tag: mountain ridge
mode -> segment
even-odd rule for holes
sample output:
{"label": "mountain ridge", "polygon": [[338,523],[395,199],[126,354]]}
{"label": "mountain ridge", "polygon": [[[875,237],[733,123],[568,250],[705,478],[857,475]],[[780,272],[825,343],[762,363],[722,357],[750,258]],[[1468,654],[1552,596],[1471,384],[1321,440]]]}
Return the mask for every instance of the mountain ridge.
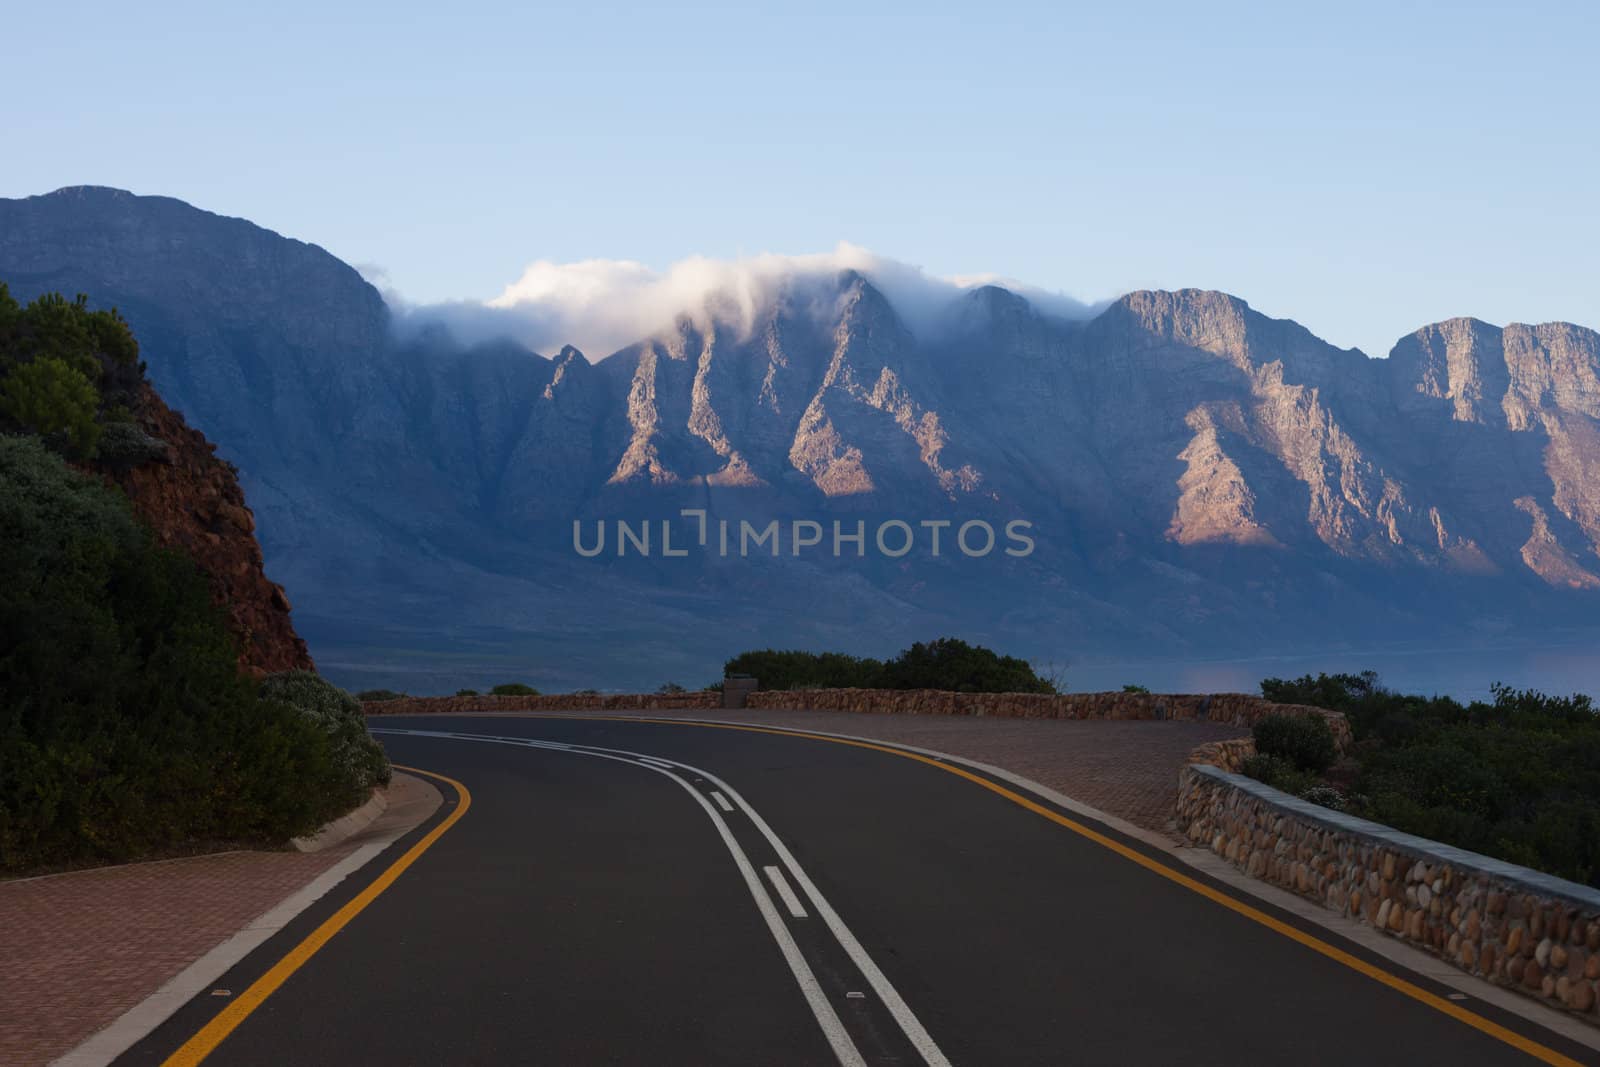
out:
{"label": "mountain ridge", "polygon": [[[1526,632],[1586,619],[1600,576],[1600,333],[1568,323],[1490,325],[1465,317],[1427,325],[1398,340],[1386,359],[1326,344],[1297,322],[1262,315],[1237,296],[1205,290],[1136,290],[1081,321],[1048,314],[1016,292],[991,284],[961,291],[935,331],[916,331],[868,275],[854,270],[782,285],[749,315],[689,312],[640,341],[594,360],[570,345],[547,357],[510,340],[465,344],[442,327],[403,331],[373,286],[321,250],[202,212],[103,196],[94,216],[61,219],[61,202],[0,201],[0,276],[22,295],[39,286],[87,291],[121,306],[143,338],[155,383],[240,465],[273,571],[284,576],[320,662],[402,683],[370,650],[402,643],[449,676],[456,657],[554,657],[553,677],[593,684],[607,642],[636,641],[640,672],[704,671],[750,642],[821,645],[866,632],[887,643],[958,631],[1051,659],[1063,650],[1149,649],[1162,655]],[[572,522],[673,517],[684,506],[734,519],[1028,519],[1039,533],[1035,556],[967,566],[947,558],[907,561],[578,559],[569,545]]]}

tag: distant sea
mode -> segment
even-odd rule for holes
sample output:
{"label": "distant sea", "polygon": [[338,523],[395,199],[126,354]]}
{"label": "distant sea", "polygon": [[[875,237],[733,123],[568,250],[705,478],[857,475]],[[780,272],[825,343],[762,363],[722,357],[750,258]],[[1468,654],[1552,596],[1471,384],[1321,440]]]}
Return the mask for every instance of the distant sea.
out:
{"label": "distant sea", "polygon": [[1065,672],[1067,690],[1077,692],[1113,690],[1135,683],[1156,692],[1257,692],[1262,678],[1375,670],[1382,684],[1399,692],[1446,695],[1465,701],[1491,698],[1491,686],[1497,682],[1521,689],[1535,689],[1552,695],[1586,693],[1600,699],[1600,636],[1597,632],[1538,647],[1339,651],[1310,655],[1187,661],[1087,661],[1069,664]]}

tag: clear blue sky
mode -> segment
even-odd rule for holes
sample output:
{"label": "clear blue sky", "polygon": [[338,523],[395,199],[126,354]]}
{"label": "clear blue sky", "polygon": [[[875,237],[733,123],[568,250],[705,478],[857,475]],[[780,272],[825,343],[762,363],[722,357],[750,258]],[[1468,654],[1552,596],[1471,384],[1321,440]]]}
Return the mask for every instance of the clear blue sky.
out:
{"label": "clear blue sky", "polygon": [[1222,288],[1374,355],[1423,322],[1468,313],[1493,321],[1567,319],[1600,326],[1600,17],[1589,3],[1471,4],[1104,3],[1070,12],[1055,4],[612,5],[323,3],[30,5],[9,9],[0,54],[6,148],[0,195],[20,196],[85,182],[171,195],[320,244],[352,263],[382,265],[399,291],[416,300],[494,296],[534,259],[628,258],[659,268],[685,256],[829,250],[841,238],[942,274],[994,272],[1091,300],[1140,286]]}

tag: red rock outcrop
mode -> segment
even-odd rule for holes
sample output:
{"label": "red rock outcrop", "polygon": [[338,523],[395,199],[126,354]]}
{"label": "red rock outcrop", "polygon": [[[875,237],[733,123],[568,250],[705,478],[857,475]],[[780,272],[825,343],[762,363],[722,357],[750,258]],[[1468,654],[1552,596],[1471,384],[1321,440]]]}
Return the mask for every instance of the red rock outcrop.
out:
{"label": "red rock outcrop", "polygon": [[294,630],[290,617],[291,605],[282,587],[266,577],[253,514],[247,506],[233,466],[215,455],[215,446],[174,412],[147,383],[141,389],[135,415],[143,432],[167,444],[166,457],[126,469],[100,471],[126,493],[139,517],[152,529],[159,544],[187,553],[208,577],[214,602],[225,609],[229,625],[239,642],[241,668],[256,675],[298,668],[315,669],[306,645]]}

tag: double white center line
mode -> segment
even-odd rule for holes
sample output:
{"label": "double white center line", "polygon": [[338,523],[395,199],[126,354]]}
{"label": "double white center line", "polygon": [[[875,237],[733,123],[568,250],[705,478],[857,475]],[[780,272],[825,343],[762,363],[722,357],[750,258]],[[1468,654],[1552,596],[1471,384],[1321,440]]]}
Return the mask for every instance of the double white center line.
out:
{"label": "double white center line", "polygon": [[791,915],[795,918],[806,918],[807,914],[779,868],[775,866],[764,866],[763,870]]}
{"label": "double white center line", "polygon": [[[738,867],[747,887],[842,1067],[867,1067],[866,1062],[840,1019],[749,860],[721,813],[743,813],[772,847],[781,864],[761,868],[792,919],[809,918],[802,894],[856,967],[928,1067],[950,1067],[948,1060],[916,1016],[772,829],[736,790],[714,775],[694,766],[630,751],[543,741],[534,739],[380,727],[372,733],[390,733],[529,747],[621,762],[668,776],[692,795],[711,820]],[[685,774],[710,784],[710,802]],[[790,879],[800,888],[799,894],[791,887]]]}

